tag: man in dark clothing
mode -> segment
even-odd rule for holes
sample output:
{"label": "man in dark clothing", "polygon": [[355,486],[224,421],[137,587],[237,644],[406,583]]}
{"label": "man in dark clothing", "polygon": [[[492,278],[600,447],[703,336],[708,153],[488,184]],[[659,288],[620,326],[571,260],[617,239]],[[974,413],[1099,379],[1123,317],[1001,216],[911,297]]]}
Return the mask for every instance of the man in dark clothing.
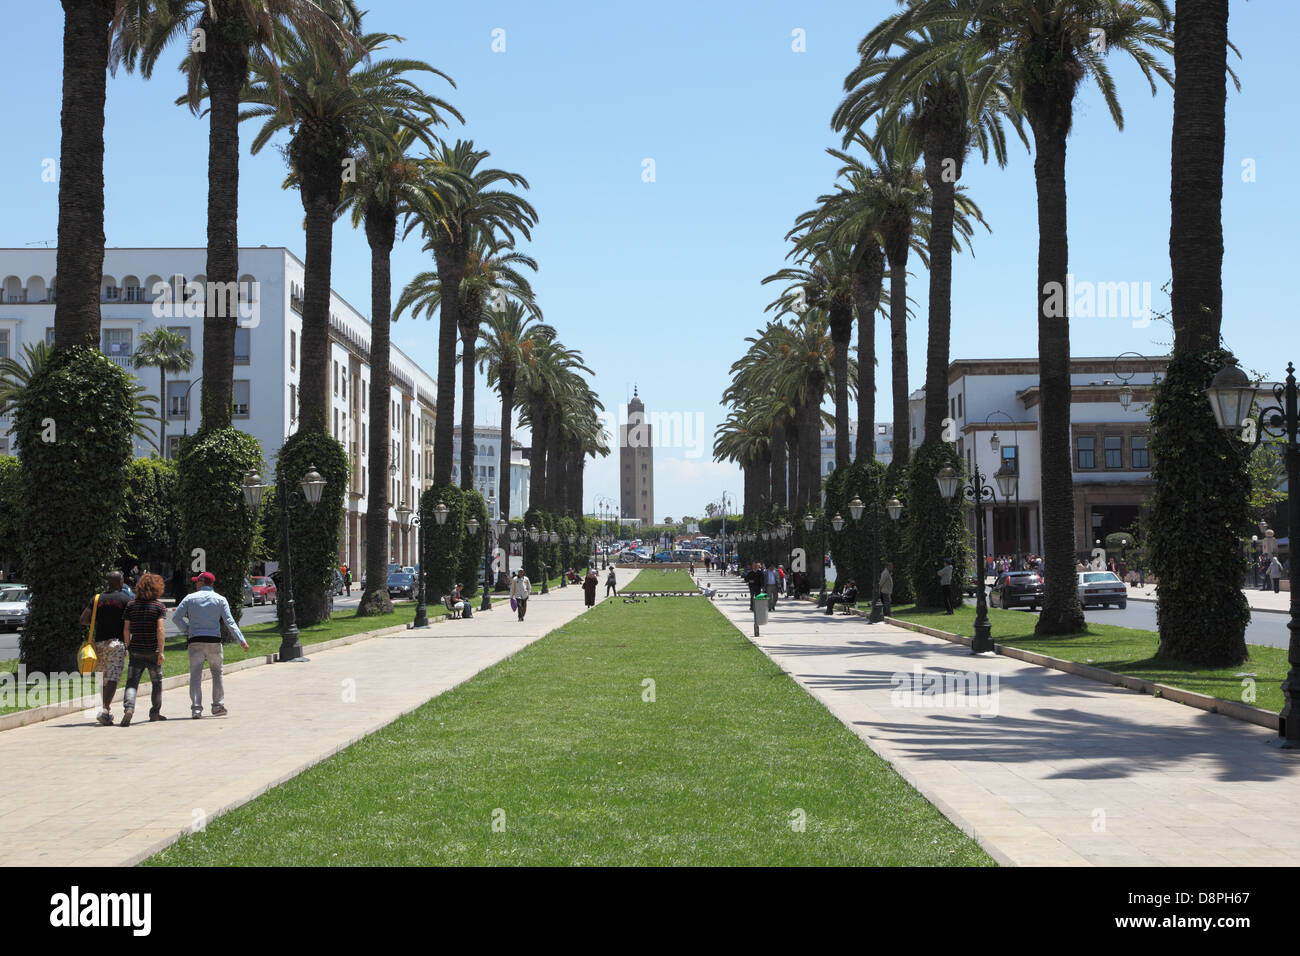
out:
{"label": "man in dark clothing", "polygon": [[752,568],[744,574],[744,578],[751,596],[751,599],[763,591],[765,585],[766,577],[765,573],[760,562],[755,562]]}
{"label": "man in dark clothing", "polygon": [[858,591],[853,580],[849,580],[842,590],[828,594],[825,614],[830,615],[833,613],[833,609],[836,603],[845,604],[856,604]]}
{"label": "man in dark clothing", "polygon": [[83,610],[79,623],[83,626],[89,626],[93,615],[95,623],[95,632],[92,636],[98,658],[103,663],[102,709],[96,720],[103,725],[112,725],[111,704],[125,664],[126,650],[122,640],[124,611],[131,598],[124,588],[124,577],[120,571],[111,571],[107,579],[107,590],[95,596],[91,605]]}

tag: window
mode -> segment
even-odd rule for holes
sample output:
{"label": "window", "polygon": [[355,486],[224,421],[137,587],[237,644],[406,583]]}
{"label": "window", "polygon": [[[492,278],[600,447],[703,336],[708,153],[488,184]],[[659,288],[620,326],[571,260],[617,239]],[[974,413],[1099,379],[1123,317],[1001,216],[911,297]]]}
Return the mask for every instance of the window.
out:
{"label": "window", "polygon": [[125,289],[125,301],[128,303],[139,303],[144,301],[144,288],[137,286],[127,286]]}
{"label": "window", "polygon": [[1148,469],[1150,466],[1150,458],[1148,449],[1146,436],[1131,436],[1131,464],[1133,469]]}
{"label": "window", "polygon": [[53,327],[47,327],[45,336],[46,346],[53,347],[55,339],[55,331]]}
{"label": "window", "polygon": [[1123,467],[1122,440],[1121,436],[1104,436],[1105,465],[1106,469],[1119,469]]}
{"label": "window", "polygon": [[235,331],[234,346],[234,364],[249,364],[250,358],[250,329],[241,327],[236,327]]}
{"label": "window", "polygon": [[181,436],[173,435],[168,436],[166,454],[169,459],[175,459],[179,456]]}
{"label": "window", "polygon": [[345,373],[342,380],[341,387],[341,396],[345,401],[347,397],[347,383],[348,377]]}
{"label": "window", "polygon": [[1077,469],[1086,470],[1095,468],[1095,460],[1094,449],[1095,439],[1089,436],[1080,436],[1076,438],[1077,458]]}
{"label": "window", "polygon": [[362,380],[360,397],[361,401],[361,409],[364,413],[366,409],[366,398],[367,384],[365,380]]}
{"label": "window", "polygon": [[103,352],[109,356],[122,358],[129,357],[132,351],[132,333],[130,329],[105,329],[102,333]]}
{"label": "window", "polygon": [[295,331],[290,330],[290,351],[289,360],[291,369],[296,369],[297,343],[297,336]]}
{"label": "window", "polygon": [[119,299],[120,290],[114,286],[109,286],[104,288],[104,300],[108,302],[117,302]]}
{"label": "window", "polygon": [[337,361],[333,361],[333,392],[334,396],[339,396],[339,386],[338,365]]}
{"label": "window", "polygon": [[339,432],[339,419],[338,408],[333,408],[333,437],[338,440]]}
{"label": "window", "polygon": [[186,348],[192,348],[191,333],[191,328],[188,326],[168,326],[168,330],[183,337]]}
{"label": "window", "polygon": [[233,409],[232,414],[234,418],[248,418],[250,414],[250,381],[235,379],[233,383]]}
{"label": "window", "polygon": [[297,420],[297,398],[296,385],[292,383],[289,386],[289,407],[290,421],[293,422]]}
{"label": "window", "polygon": [[363,422],[361,428],[361,440],[362,452],[364,453],[368,451],[367,438],[367,426],[365,422]]}
{"label": "window", "polygon": [[187,417],[189,383],[184,381],[168,381],[167,386],[167,414],[169,419],[183,419]]}
{"label": "window", "polygon": [[960,392],[957,397],[957,418],[962,418],[964,413],[964,403],[963,401],[964,395]]}
{"label": "window", "polygon": [[367,492],[367,470],[364,465],[362,468],[362,487],[361,492],[364,496]]}
{"label": "window", "polygon": [[495,478],[495,466],[489,465],[487,468],[487,476],[490,480]]}
{"label": "window", "polygon": [[9,341],[9,330],[0,331],[0,358],[10,358]]}
{"label": "window", "polygon": [[1018,450],[1017,446],[1009,446],[1003,445],[1001,448],[1001,455],[1002,463],[1007,466],[1009,470],[1018,474]]}

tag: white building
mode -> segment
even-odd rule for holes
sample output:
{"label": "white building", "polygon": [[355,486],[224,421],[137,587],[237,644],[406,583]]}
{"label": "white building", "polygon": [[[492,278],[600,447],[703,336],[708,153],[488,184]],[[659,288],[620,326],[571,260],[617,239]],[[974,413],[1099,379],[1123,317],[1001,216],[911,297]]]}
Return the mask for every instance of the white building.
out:
{"label": "white building", "polygon": [[[474,432],[475,446],[475,489],[488,500],[489,519],[496,521],[501,485],[499,474],[501,433],[500,427],[476,426]],[[512,438],[510,458],[510,519],[522,519],[528,507],[531,463],[524,456],[523,446]],[[452,482],[460,484],[461,427],[454,428]]]}
{"label": "white building", "polygon": [[[165,456],[175,455],[181,436],[198,427],[200,377],[202,368],[206,249],[200,248],[108,248],[101,289],[101,348],[116,363],[135,372],[130,360],[142,335],[163,325],[185,336],[195,357],[191,371],[168,381],[164,402],[166,419],[162,445]],[[285,247],[240,248],[239,328],[236,333],[233,425],[259,439],[269,472],[283,440],[297,428],[299,349],[305,264]],[[367,497],[372,477],[367,473],[368,427],[370,325],[364,316],[338,295],[331,292],[329,428],[348,453],[351,476],[339,560],[359,569],[364,562]],[[389,495],[390,554],[395,562],[412,563],[415,556],[414,535],[401,533],[393,506],[403,501],[414,503],[431,479],[424,448],[432,446],[436,382],[396,346],[391,348],[390,434],[384,438],[392,443]],[[56,249],[0,249],[0,357],[21,355],[24,344],[53,340]],[[136,372],[150,395],[160,390],[158,369],[144,368]],[[9,419],[0,419],[0,451],[10,453]],[[137,442],[137,455],[149,455],[152,445]]]}
{"label": "white building", "polygon": [[[1154,491],[1148,442],[1153,387],[1167,367],[1168,357],[1134,358],[1086,357],[1071,359],[1071,454],[1074,479],[1075,534],[1077,551],[1088,552],[1109,533],[1129,531]],[[1016,528],[1017,500],[984,505],[986,549],[995,554],[1040,552],[1042,543],[1039,421],[1041,400],[1037,358],[960,359],[950,364],[948,374],[948,416],[955,424],[957,453],[964,458],[968,473],[975,463],[996,492],[995,472],[1005,463],[1018,472],[1019,548]],[[924,438],[924,392],[923,388],[909,396],[910,444],[915,449]],[[1121,391],[1126,383],[1132,394],[1126,409]],[[996,431],[999,446],[996,452],[989,441]]]}
{"label": "white building", "polygon": [[[887,467],[892,460],[893,425],[888,423],[876,423],[874,436],[875,448],[875,460]],[[835,431],[832,427],[821,432],[821,473],[823,481],[835,469]],[[858,424],[856,420],[849,423],[849,450],[850,460],[855,460],[857,456],[858,436]]]}

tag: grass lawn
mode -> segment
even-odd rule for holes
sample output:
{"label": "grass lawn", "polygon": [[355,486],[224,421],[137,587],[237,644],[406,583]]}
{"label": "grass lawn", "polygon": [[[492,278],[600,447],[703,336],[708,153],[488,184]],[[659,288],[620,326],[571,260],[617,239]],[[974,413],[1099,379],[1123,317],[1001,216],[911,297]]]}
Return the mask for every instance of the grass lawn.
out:
{"label": "grass lawn", "polygon": [[799,865],[992,864],[987,856],[706,602],[605,603],[392,724],[193,834],[148,861],[151,865]]}
{"label": "grass lawn", "polygon": [[657,569],[649,568],[640,571],[628,584],[619,588],[620,593],[637,593],[663,591],[694,591],[698,590],[695,580],[688,571],[677,569]]}
{"label": "grass lawn", "polygon": [[[1281,685],[1288,671],[1287,649],[1248,645],[1250,660],[1236,667],[1207,669],[1156,658],[1159,636],[1153,631],[1088,622],[1086,633],[1065,637],[1037,638],[1032,635],[1037,616],[1021,611],[990,608],[988,612],[995,642],[1067,660],[1091,664],[1115,672],[1242,703],[1243,674],[1254,675],[1256,700],[1244,702],[1278,713],[1283,705]],[[912,606],[894,607],[894,617],[965,636],[972,636],[975,608],[968,604],[950,617],[941,611],[918,611]]]}
{"label": "grass lawn", "polygon": [[[405,602],[396,606],[392,614],[375,617],[358,617],[350,611],[337,613],[327,622],[300,630],[300,642],[305,646],[382,628],[409,623],[414,619],[414,602]],[[252,657],[264,657],[278,651],[282,642],[278,622],[269,622],[241,629],[249,644],[249,651],[244,651],[237,643],[224,645],[223,657],[226,664]],[[162,671],[164,677],[189,673],[185,639],[177,637],[169,639],[164,646],[165,658]],[[444,605],[427,604],[427,612],[430,619],[447,613]],[[17,672],[18,660],[0,662],[0,672]],[[53,697],[53,688],[43,704],[77,696],[69,688],[62,698]],[[0,715],[24,709],[16,706],[0,706]],[[120,705],[123,684],[119,683],[116,701]],[[151,683],[147,671],[140,682],[142,686]],[[503,597],[497,600],[508,603],[508,599]]]}

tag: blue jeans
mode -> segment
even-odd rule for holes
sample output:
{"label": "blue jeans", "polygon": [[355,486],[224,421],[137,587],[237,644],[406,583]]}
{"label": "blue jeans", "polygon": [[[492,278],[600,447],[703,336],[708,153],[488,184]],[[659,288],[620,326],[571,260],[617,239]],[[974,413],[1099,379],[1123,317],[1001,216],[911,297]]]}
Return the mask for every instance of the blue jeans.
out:
{"label": "blue jeans", "polygon": [[138,686],[143,673],[147,670],[151,679],[151,702],[150,715],[160,714],[163,693],[161,668],[153,657],[147,658],[138,658],[130,656],[127,668],[127,676],[124,694],[124,711],[133,712],[135,708]]}

